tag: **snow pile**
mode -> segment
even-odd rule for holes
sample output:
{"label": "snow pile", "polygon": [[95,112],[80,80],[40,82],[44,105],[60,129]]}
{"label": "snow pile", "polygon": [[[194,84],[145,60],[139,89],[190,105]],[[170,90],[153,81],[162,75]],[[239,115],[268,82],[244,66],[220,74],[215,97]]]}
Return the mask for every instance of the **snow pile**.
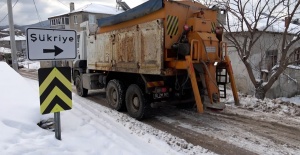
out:
{"label": "snow pile", "polygon": [[[85,99],[81,97],[81,101],[78,101],[78,104],[91,113],[97,117],[106,120],[105,118],[110,119],[109,124],[116,124],[115,126],[116,128],[119,124],[131,134],[136,135],[144,140],[144,142],[155,146],[161,148],[165,148],[165,150],[172,147],[172,151],[169,149],[168,154],[170,154],[174,150],[180,154],[186,154],[190,155],[195,154],[215,154],[208,150],[203,148],[199,146],[195,146],[189,143],[182,139],[175,137],[170,134],[152,127],[136,120],[132,118],[127,115],[105,107]],[[77,96],[75,99],[76,100]]]}
{"label": "snow pile", "polygon": [[285,115],[290,116],[300,116],[300,105],[297,105],[288,101],[283,101],[283,100],[279,98],[272,100],[267,98],[263,100],[257,99],[252,96],[248,95],[247,97],[241,98],[241,103],[243,108],[245,108],[249,110],[265,112],[269,113]]}
{"label": "snow pile", "polygon": [[39,86],[38,81],[26,79],[26,80],[17,73],[4,62],[0,62],[0,72],[5,74],[0,75],[0,130],[0,154],[60,154],[64,155],[75,154],[108,154],[117,155],[121,154],[126,155],[150,155],[171,154],[175,155],[184,154],[214,154],[209,151],[198,146],[194,146],[181,139],[175,137],[169,134],[153,128],[129,117],[128,115],[120,113],[78,96],[73,93],[73,106],[71,110],[61,112],[61,121],[62,141],[55,139],[54,132],[40,128],[36,123],[53,117],[53,114],[41,115],[40,113],[39,92],[38,94]]}
{"label": "snow pile", "polygon": [[37,70],[40,68],[40,62],[38,61],[32,61],[26,60],[22,62],[18,62],[20,66],[21,65],[25,67],[24,68],[28,69]]}
{"label": "snow pile", "polygon": [[4,53],[2,54],[7,53],[11,53],[11,49],[10,48],[0,47],[0,53]]}
{"label": "snow pile", "polygon": [[[1,31],[10,31],[10,29],[8,28],[4,28],[6,29],[2,29]],[[15,28],[13,29],[17,32],[20,32],[21,30]]]}
{"label": "snow pile", "polygon": [[[35,123],[39,121],[40,116],[39,111],[38,92],[34,91],[24,79],[19,74],[15,72],[4,62],[0,62],[0,72],[5,74],[1,74],[0,79],[0,106],[1,104],[0,113],[0,126],[1,130],[0,135],[0,150],[12,150],[14,148],[17,153],[18,149],[13,147],[16,146],[21,144],[22,139],[26,139],[30,140],[29,136],[39,138],[39,134],[36,133],[42,132],[40,128]],[[10,154],[13,152],[9,151],[5,154]]]}
{"label": "snow pile", "polygon": [[[215,154],[205,149],[204,149],[199,146],[195,146],[189,143],[182,139],[175,137],[170,134],[151,127],[140,122],[134,120],[128,117],[121,117],[116,121],[118,121],[123,124],[126,128],[130,129],[133,133],[145,138],[145,136],[149,138],[148,142],[152,141],[151,140],[150,136],[155,136],[156,138],[166,142],[168,145],[178,152],[181,152],[185,154],[204,154],[202,153],[209,154]],[[157,144],[158,146],[162,146],[162,144]]]}
{"label": "snow pile", "polygon": [[[15,41],[26,41],[26,36],[20,35],[22,36],[15,35]],[[0,41],[10,41],[10,36],[8,36],[6,37],[0,38]]]}
{"label": "snow pile", "polygon": [[300,95],[299,95],[289,98],[284,97],[280,98],[284,101],[289,102],[299,105],[300,105]]}
{"label": "snow pile", "polygon": [[[292,100],[291,99],[293,98],[281,98],[273,99],[265,98],[264,100],[258,99],[251,95],[244,95],[239,93],[240,106],[237,107],[239,108],[246,109],[252,111],[262,112],[276,114],[288,116],[300,116],[300,98]],[[222,99],[221,101],[226,103],[230,106],[234,106],[234,99],[231,90],[227,90],[227,97],[226,99]],[[297,102],[299,103],[297,106]]]}

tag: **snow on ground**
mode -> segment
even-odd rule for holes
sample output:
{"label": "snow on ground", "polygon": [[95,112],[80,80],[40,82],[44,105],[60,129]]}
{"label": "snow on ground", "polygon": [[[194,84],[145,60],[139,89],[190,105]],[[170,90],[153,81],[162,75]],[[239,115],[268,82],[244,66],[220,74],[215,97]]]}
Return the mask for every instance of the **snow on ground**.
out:
{"label": "snow on ground", "polygon": [[[300,97],[298,96],[291,98],[285,98],[285,97],[274,99],[270,99],[266,98],[263,100],[258,99],[251,95],[244,95],[240,94],[239,97],[241,106],[239,107],[244,108],[253,111],[257,111],[262,112],[275,114],[294,117],[292,116],[300,116]],[[227,90],[227,92],[229,92],[227,99],[223,100],[224,102],[230,104],[228,105],[233,105],[234,101],[231,91],[232,90]]]}
{"label": "snow on ground", "polygon": [[283,97],[280,99],[283,101],[293,103],[300,106],[300,95],[297,95],[297,96],[289,98]]}
{"label": "snow on ground", "polygon": [[238,106],[234,105],[234,101],[233,96],[231,90],[227,90],[227,98],[220,101],[227,103],[227,105],[223,112],[232,114],[240,116],[248,117],[257,120],[261,120],[269,122],[274,122],[288,126],[299,128],[300,124],[300,107],[299,103],[300,99],[299,97],[287,98],[283,97],[275,99],[270,99],[266,98],[263,100],[258,99],[251,95],[247,95],[239,94],[240,105]]}
{"label": "snow on ground", "polygon": [[[26,36],[24,35],[18,36],[20,35],[15,35],[15,40],[18,41],[26,41]],[[10,36],[8,36],[6,37],[0,38],[0,41],[10,41],[10,39],[11,41]]]}
{"label": "snow on ground", "polygon": [[25,68],[29,70],[38,70],[40,67],[40,62],[38,61],[32,61],[26,60],[22,62],[18,62],[19,64],[20,65],[21,65]]}
{"label": "snow on ground", "polygon": [[0,47],[0,53],[11,53],[11,49],[10,48]]}
{"label": "snow on ground", "polygon": [[[167,133],[153,128],[129,117],[126,114],[120,113],[73,94],[73,109],[61,113],[62,129],[62,141],[56,140],[53,132],[42,129],[36,125],[39,121],[54,117],[53,114],[41,115],[39,109],[38,82],[33,80],[25,79],[15,72],[4,62],[0,62],[0,71],[6,74],[0,75],[0,102],[1,106],[0,115],[0,154],[41,154],[47,152],[46,154],[147,154],[213,154],[213,153],[198,146],[194,146],[181,139],[173,136]],[[250,95],[239,94],[241,106],[235,106],[233,98],[230,90],[228,90],[227,99],[221,101],[227,102],[227,107],[223,112],[254,118],[252,119],[262,120],[279,123],[290,126],[299,127],[300,121],[300,96],[289,98],[284,98],[259,100]],[[35,70],[39,68],[39,62],[23,62],[25,67],[30,70]]]}
{"label": "snow on ground", "polygon": [[38,82],[33,80],[23,78],[4,62],[0,62],[0,72],[6,74],[1,74],[0,79],[0,126],[1,130],[0,135],[0,154],[70,154],[104,154],[115,155],[150,154],[215,154],[198,146],[194,146],[188,143],[184,140],[180,139],[162,131],[155,129],[131,118],[125,114],[120,113],[85,99],[73,94],[73,105],[72,110],[61,112],[61,119],[62,141],[55,139],[54,132],[40,128],[37,123],[43,120],[53,117],[53,114],[43,115],[39,113],[39,104]]}

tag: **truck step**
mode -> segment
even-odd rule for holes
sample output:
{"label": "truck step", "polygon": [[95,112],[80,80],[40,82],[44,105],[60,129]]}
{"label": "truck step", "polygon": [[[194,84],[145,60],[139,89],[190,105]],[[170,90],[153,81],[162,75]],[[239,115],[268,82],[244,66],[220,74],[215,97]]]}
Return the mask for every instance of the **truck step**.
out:
{"label": "truck step", "polygon": [[227,70],[225,66],[223,65],[219,66],[218,65],[216,72],[216,79],[219,90],[220,99],[221,98],[226,98],[226,85],[228,82],[227,74]]}

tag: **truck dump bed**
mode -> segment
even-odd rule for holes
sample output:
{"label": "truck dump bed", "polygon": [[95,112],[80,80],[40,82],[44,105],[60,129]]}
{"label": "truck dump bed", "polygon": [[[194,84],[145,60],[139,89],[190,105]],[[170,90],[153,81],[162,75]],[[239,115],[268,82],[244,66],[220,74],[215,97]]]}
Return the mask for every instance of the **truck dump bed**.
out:
{"label": "truck dump bed", "polygon": [[[177,65],[182,65],[181,69],[187,69],[184,61],[180,63],[177,60],[177,55],[170,47],[175,43],[177,43],[183,31],[183,27],[186,23],[188,17],[193,17],[195,13],[207,8],[201,4],[188,1],[182,1],[150,0],[132,9],[120,14],[102,19],[98,19],[98,30],[95,36],[90,36],[88,42],[89,55],[93,55],[87,58],[88,69],[95,70],[124,72],[157,75],[172,75],[176,73],[171,70]],[[199,22],[204,24],[198,26],[202,27],[207,31],[211,31],[211,25],[209,21]],[[217,43],[218,41],[213,37],[208,41]],[[199,50],[205,48],[199,45]],[[215,53],[210,54],[215,56]]]}
{"label": "truck dump bed", "polygon": [[[158,16],[157,19],[145,22],[140,22],[137,24],[131,24],[131,26],[123,26],[120,28],[96,34],[96,41],[94,36],[90,36],[88,42],[88,49],[95,49],[88,51],[90,56],[87,61],[89,69],[125,72],[148,74],[161,74],[161,70],[163,66],[164,38],[164,20]],[[97,20],[99,29],[98,32],[104,28],[109,28],[116,25],[126,23],[131,23],[132,20],[139,18],[143,18],[146,16],[163,8],[163,0],[151,0],[132,9],[120,14]]]}
{"label": "truck dump bed", "polygon": [[95,43],[87,45],[93,47],[88,47],[88,49],[95,49],[88,51],[91,56],[87,59],[88,67],[89,69],[102,70],[113,71],[126,72],[146,74],[160,74],[163,67],[163,58],[164,44],[163,35],[164,37],[163,28],[163,24],[162,20],[156,20],[144,23],[129,27],[108,32],[96,35],[96,40],[93,39],[94,36],[88,37],[90,38],[89,43],[95,41]]}

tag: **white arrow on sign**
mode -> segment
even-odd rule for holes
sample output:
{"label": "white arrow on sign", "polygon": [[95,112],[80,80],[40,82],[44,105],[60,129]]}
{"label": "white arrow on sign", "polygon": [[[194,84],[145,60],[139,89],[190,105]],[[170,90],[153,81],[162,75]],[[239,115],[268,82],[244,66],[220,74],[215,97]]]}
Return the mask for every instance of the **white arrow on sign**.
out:
{"label": "white arrow on sign", "polygon": [[26,31],[27,51],[27,55],[29,60],[51,60],[74,59],[76,58],[77,50],[76,46],[77,40],[76,30],[53,29],[33,28],[32,28],[27,28]]}

